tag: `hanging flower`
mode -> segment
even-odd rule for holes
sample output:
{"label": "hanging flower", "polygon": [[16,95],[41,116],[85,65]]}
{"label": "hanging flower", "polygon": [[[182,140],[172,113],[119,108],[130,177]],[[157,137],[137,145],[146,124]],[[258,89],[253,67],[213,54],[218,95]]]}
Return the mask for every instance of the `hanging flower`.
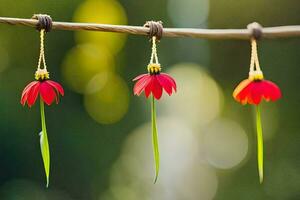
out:
{"label": "hanging flower", "polygon": [[266,80],[263,79],[263,77],[262,73],[254,75],[250,75],[248,79],[243,80],[236,88],[233,93],[233,97],[236,98],[234,99],[244,105],[245,104],[252,104],[256,105],[260,104],[261,100],[263,99],[266,101],[274,101],[278,100],[281,96],[281,92],[278,86],[274,83],[270,81]]}
{"label": "hanging flower", "polygon": [[[40,99],[40,110],[41,114],[42,130],[39,135],[40,135],[40,142],[41,152],[43,160],[46,177],[46,183],[47,181],[46,188],[49,184],[50,166],[50,154],[47,133],[45,115],[44,103],[51,105],[54,101],[54,99],[57,104],[59,101],[59,95],[64,96],[64,91],[62,87],[59,83],[49,80],[49,73],[46,66],[44,50],[44,39],[45,29],[41,29],[40,34],[41,44],[40,53],[37,70],[35,76],[36,81],[30,82],[23,90],[20,102],[23,106],[26,104],[30,107],[35,104],[36,101],[39,95]],[[43,68],[41,68],[42,62],[43,64]]]}
{"label": "hanging flower", "polygon": [[251,54],[250,70],[248,79],[243,80],[235,89],[233,93],[233,96],[235,100],[244,105],[247,104],[251,104],[256,106],[256,118],[257,140],[257,151],[258,167],[260,183],[264,182],[263,181],[263,137],[261,121],[261,113],[259,105],[263,99],[268,102],[271,101],[275,101],[281,98],[281,92],[278,86],[274,83],[268,80],[265,80],[262,72],[260,67],[257,52],[257,44],[255,39],[251,39],[251,45],[252,49]]}
{"label": "hanging flower", "polygon": [[27,101],[27,105],[30,107],[35,104],[37,98],[40,93],[41,100],[47,104],[47,105],[51,105],[54,101],[55,100],[57,104],[59,101],[59,94],[63,96],[64,95],[64,91],[62,87],[59,83],[49,80],[49,74],[46,69],[41,69],[36,72],[36,80],[38,81],[33,81],[28,84],[22,92],[21,103],[24,107]]}
{"label": "hanging flower", "polygon": [[151,116],[152,126],[152,138],[154,155],[155,167],[155,178],[154,183],[156,183],[158,177],[159,171],[160,162],[159,153],[158,136],[156,122],[156,112],[155,99],[158,100],[160,99],[164,90],[170,96],[174,92],[176,92],[177,88],[175,80],[169,75],[165,73],[161,73],[161,67],[158,61],[156,46],[156,37],[154,36],[151,41],[152,41],[152,52],[150,62],[147,68],[149,73],[137,76],[133,81],[137,81],[135,84],[133,91],[135,95],[140,95],[144,91],[146,98],[150,97],[151,93],[151,112],[152,118]]}
{"label": "hanging flower", "polygon": [[134,87],[134,94],[139,96],[144,90],[144,92],[147,99],[151,93],[158,101],[161,97],[164,89],[170,97],[171,93],[172,95],[173,89],[176,93],[176,83],[174,79],[172,77],[165,73],[161,73],[161,68],[159,64],[152,63],[148,65],[148,74],[144,74],[140,75],[133,80],[133,81],[137,81]]}

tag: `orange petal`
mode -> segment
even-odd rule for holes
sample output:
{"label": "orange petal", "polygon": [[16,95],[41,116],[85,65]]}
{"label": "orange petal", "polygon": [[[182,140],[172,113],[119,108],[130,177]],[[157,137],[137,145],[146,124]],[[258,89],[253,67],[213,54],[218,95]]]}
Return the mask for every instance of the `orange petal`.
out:
{"label": "orange petal", "polygon": [[239,102],[242,102],[240,103],[245,104],[247,102],[247,98],[242,98],[241,100],[238,96],[242,90],[246,88],[252,81],[250,79],[246,79],[241,82],[239,84],[235,89],[233,92],[233,98]]}

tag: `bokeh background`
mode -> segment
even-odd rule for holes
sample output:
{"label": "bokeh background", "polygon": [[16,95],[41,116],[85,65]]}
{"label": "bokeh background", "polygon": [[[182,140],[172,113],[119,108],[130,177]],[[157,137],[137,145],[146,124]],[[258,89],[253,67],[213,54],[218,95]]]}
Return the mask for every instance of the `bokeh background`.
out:
{"label": "bokeh background", "polygon": [[[40,119],[39,106],[24,109],[19,102],[21,93],[26,84],[33,79],[37,63],[39,47],[39,36],[37,31],[29,27],[0,25],[0,200],[7,200],[213,200],[230,200],[234,199],[251,200],[293,200],[300,199],[300,125],[299,121],[300,101],[299,87],[300,38],[265,40],[259,42],[260,61],[266,77],[277,83],[282,89],[283,97],[279,102],[262,105],[265,146],[265,182],[260,186],[258,179],[256,156],[256,144],[253,108],[249,106],[241,106],[232,99],[232,92],[237,83],[247,77],[250,57],[250,46],[248,41],[190,39],[184,38],[163,38],[158,47],[159,58],[164,70],[172,75],[178,82],[178,93],[170,97],[164,96],[158,104],[158,123],[161,157],[161,171],[158,183],[153,185],[154,173],[150,125],[150,102],[143,97],[134,97],[132,93],[132,78],[146,71],[146,66],[150,58],[150,44],[145,36],[79,31],[53,31],[46,35],[46,58],[51,78],[63,84],[66,94],[59,104],[45,108],[51,154],[51,173],[49,190],[45,188],[45,180],[39,144]],[[162,20],[165,27],[224,28],[245,28],[248,23],[255,21],[267,26],[300,24],[300,0],[247,0],[243,1],[229,0],[155,0],[151,1],[123,0],[72,0],[50,1],[24,0],[20,1],[0,0],[0,16],[29,18],[35,13],[48,13],[54,20],[119,24],[142,25],[148,20]]]}

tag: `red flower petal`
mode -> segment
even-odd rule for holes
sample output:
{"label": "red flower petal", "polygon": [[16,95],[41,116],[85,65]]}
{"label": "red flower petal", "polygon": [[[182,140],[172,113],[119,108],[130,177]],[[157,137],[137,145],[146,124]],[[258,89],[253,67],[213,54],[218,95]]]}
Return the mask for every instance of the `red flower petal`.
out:
{"label": "red flower petal", "polygon": [[170,80],[166,78],[166,77],[159,74],[160,75],[156,75],[156,77],[158,81],[160,84],[168,94],[170,96],[172,93],[172,86],[173,86],[172,82],[168,81]]}
{"label": "red flower petal", "polygon": [[27,101],[28,106],[30,107],[35,104],[37,98],[39,93],[40,83],[39,81],[36,81],[34,85],[32,86],[30,90],[28,90],[28,94]]}
{"label": "red flower petal", "polygon": [[21,99],[20,103],[24,106],[27,100],[28,96],[28,92],[37,81],[32,81],[34,82],[30,82],[24,89],[22,93]]}
{"label": "red flower petal", "polygon": [[251,82],[250,85],[252,87],[248,90],[250,90],[250,95],[251,99],[253,102],[253,104],[258,105],[261,101],[263,97],[265,89],[263,83],[260,81],[256,82]]}
{"label": "red flower petal", "polygon": [[37,84],[35,83],[39,81],[33,81],[28,84],[27,85],[24,89],[22,93],[22,97],[23,95],[23,94],[28,92],[29,88],[30,90],[31,88],[34,84]]}
{"label": "red flower petal", "polygon": [[56,98],[56,94],[53,87],[46,81],[42,82],[41,81],[40,88],[40,93],[43,100],[47,105],[51,105],[51,104],[54,100]]}
{"label": "red flower petal", "polygon": [[56,92],[57,90],[59,94],[60,93],[63,97],[64,95],[64,90],[60,84],[54,81],[49,80],[45,81],[52,86],[54,89],[55,87]]}
{"label": "red flower petal", "polygon": [[267,98],[273,101],[275,101],[279,99],[280,97],[281,99],[281,91],[279,87],[274,83],[270,81],[266,80],[264,81],[263,81],[266,86],[266,87],[265,91],[266,89]]}
{"label": "red flower petal", "polygon": [[153,81],[154,75],[152,75],[150,76],[150,80],[149,84],[145,87],[145,90],[144,88],[146,98],[148,98],[151,93],[153,89]]}
{"label": "red flower petal", "polygon": [[162,94],[162,87],[157,79],[157,75],[153,75],[152,82],[152,93],[154,97],[158,100],[161,98]]}
{"label": "red flower petal", "polygon": [[162,94],[162,87],[157,79],[157,75],[151,75],[151,80],[149,84],[145,87],[145,95],[147,99],[150,95],[152,92],[152,94],[158,101],[161,98]]}
{"label": "red flower petal", "polygon": [[171,84],[175,91],[176,93],[177,89],[177,86],[175,80],[169,75],[165,73],[160,73],[160,77],[161,76],[168,80]]}
{"label": "red flower petal", "polygon": [[134,94],[139,96],[145,88],[150,82],[151,80],[151,75],[147,74],[144,74],[139,76],[136,78],[141,77],[135,84],[133,91],[134,91]]}
{"label": "red flower petal", "polygon": [[62,87],[59,83],[49,80],[45,81],[54,88],[56,93],[55,98],[57,105],[59,101],[59,94],[63,95],[62,96],[64,95],[64,91]]}
{"label": "red flower petal", "polygon": [[144,77],[145,76],[149,75],[147,74],[142,74],[138,76],[133,79],[133,81],[136,81]]}

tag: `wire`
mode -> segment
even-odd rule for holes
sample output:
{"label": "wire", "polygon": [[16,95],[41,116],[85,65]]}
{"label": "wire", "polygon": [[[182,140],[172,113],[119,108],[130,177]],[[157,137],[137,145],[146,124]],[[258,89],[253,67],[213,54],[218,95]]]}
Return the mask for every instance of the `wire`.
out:
{"label": "wire", "polygon": [[[216,39],[232,39],[249,40],[252,35],[251,31],[247,29],[207,29],[185,28],[163,28],[163,37],[191,37],[195,38]],[[87,23],[56,22],[53,22],[52,29],[61,30],[79,30],[96,31],[109,32],[124,33],[138,35],[148,35],[149,31],[149,28],[138,26],[114,25],[107,24]],[[300,36],[300,25],[295,25],[291,26],[286,26],[268,27],[262,28],[262,38],[274,38],[295,37]],[[4,24],[15,25],[21,25],[25,26],[36,27],[38,20],[32,19],[12,18],[4,17],[0,17],[0,23]]]}

